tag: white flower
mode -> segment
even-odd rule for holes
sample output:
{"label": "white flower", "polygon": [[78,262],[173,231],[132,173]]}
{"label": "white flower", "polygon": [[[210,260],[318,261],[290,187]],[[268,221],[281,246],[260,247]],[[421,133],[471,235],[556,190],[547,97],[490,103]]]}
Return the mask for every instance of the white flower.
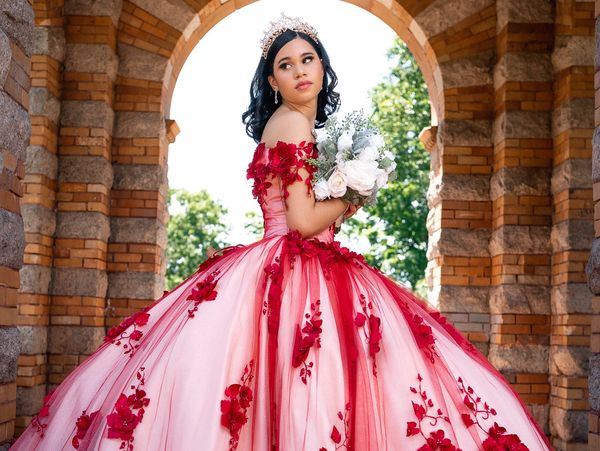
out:
{"label": "white flower", "polygon": [[332,174],[329,178],[327,182],[329,191],[332,197],[339,197],[343,196],[346,192],[347,188],[347,179],[345,174],[340,170],[336,168]]}
{"label": "white flower", "polygon": [[350,130],[342,133],[338,139],[337,144],[338,153],[339,152],[343,152],[347,150],[351,149],[353,141],[352,138],[352,134],[353,134],[352,130]]}
{"label": "white flower", "polygon": [[378,133],[377,133],[373,135],[372,135],[369,140],[370,145],[375,147],[378,148],[383,147],[385,144],[384,139],[382,135]]}
{"label": "white flower", "polygon": [[376,179],[378,175],[378,165],[376,161],[362,160],[351,160],[346,162],[345,169],[347,180],[347,185],[358,192],[359,194],[367,196],[370,195],[375,185]]}
{"label": "white flower", "polygon": [[367,146],[369,147],[366,147],[359,153],[358,158],[360,160],[367,160],[374,161],[378,159],[379,157],[379,152],[377,148],[372,146]]}
{"label": "white flower", "polygon": [[376,180],[376,188],[378,189],[385,185],[387,183],[388,179],[388,172],[385,171],[387,170],[382,169],[378,169],[378,174]]}
{"label": "white flower", "polygon": [[331,195],[328,184],[327,180],[322,179],[318,181],[313,188],[314,193],[317,200],[322,200],[330,196]]}
{"label": "white flower", "polygon": [[395,161],[391,161],[393,162],[386,168],[387,174],[391,173],[396,167],[396,163]]}
{"label": "white flower", "polygon": [[383,153],[383,157],[390,160],[394,161],[394,155],[391,151],[387,150]]}
{"label": "white flower", "polygon": [[343,164],[345,161],[344,157],[343,156],[343,152],[339,151],[338,151],[335,158],[336,163],[339,165]]}

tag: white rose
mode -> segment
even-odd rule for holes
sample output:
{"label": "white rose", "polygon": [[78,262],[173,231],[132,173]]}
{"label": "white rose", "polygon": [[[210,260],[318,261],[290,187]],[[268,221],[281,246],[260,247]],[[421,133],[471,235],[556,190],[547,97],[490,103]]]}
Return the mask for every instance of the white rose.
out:
{"label": "white rose", "polygon": [[327,180],[321,180],[317,182],[313,188],[314,193],[317,200],[322,200],[330,196],[331,194],[329,190],[328,184]]}
{"label": "white rose", "polygon": [[378,169],[379,172],[376,179],[376,188],[378,189],[385,185],[387,183],[388,179],[388,173],[383,169]]}
{"label": "white rose", "polygon": [[379,134],[375,134],[371,136],[369,141],[371,146],[373,146],[377,148],[383,147],[385,144],[383,136]]}
{"label": "white rose", "polygon": [[367,146],[369,147],[366,147],[359,153],[358,158],[360,160],[368,160],[373,161],[378,159],[379,157],[379,152],[376,147],[371,146]]}
{"label": "white rose", "polygon": [[394,161],[395,160],[394,155],[391,151],[387,150],[383,153],[383,157],[390,160]]}
{"label": "white rose", "polygon": [[359,194],[367,196],[370,195],[375,184],[378,173],[378,165],[376,161],[362,160],[351,160],[346,162],[345,169],[347,181],[347,185],[358,192]]}
{"label": "white rose", "polygon": [[387,174],[391,173],[396,167],[396,163],[395,161],[391,161],[393,162],[386,168]]}
{"label": "white rose", "polygon": [[329,191],[332,197],[336,197],[335,198],[343,196],[346,192],[347,188],[347,180],[346,175],[341,171],[336,168],[329,178],[327,182]]}
{"label": "white rose", "polygon": [[343,164],[345,160],[344,161],[343,152],[339,151],[338,151],[336,155],[335,160],[337,164]]}
{"label": "white rose", "polygon": [[344,131],[338,139],[337,144],[338,152],[342,152],[351,149],[353,141],[352,140],[352,134],[354,134],[350,131]]}

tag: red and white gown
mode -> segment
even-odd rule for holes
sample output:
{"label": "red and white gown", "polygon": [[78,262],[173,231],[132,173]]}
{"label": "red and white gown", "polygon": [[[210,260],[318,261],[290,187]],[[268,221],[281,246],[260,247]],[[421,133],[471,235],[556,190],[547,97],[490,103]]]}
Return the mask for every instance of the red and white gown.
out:
{"label": "red and white gown", "polygon": [[297,169],[305,166],[311,177],[305,181],[308,191],[313,171],[302,158],[316,155],[316,146],[312,142],[288,143],[279,141],[272,149],[259,142],[247,171],[264,216],[265,236],[253,244],[232,246],[218,252],[175,288],[108,331],[105,341],[46,397],[42,408],[10,450],[119,450],[296,451],[351,450],[362,451],[403,450],[552,450],[546,436],[505,378],[439,312],[334,239],[334,225],[308,240],[287,227],[285,216],[287,187],[301,178]]}

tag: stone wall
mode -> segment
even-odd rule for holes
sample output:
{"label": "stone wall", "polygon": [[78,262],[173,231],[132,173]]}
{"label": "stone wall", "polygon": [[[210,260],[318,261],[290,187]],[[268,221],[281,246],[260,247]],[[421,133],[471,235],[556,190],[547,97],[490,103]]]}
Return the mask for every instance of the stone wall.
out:
{"label": "stone wall", "polygon": [[[596,301],[586,286],[584,263],[588,261],[589,287],[600,295],[600,251],[588,255],[594,232],[593,198],[598,203],[600,188],[592,192],[592,183],[600,181],[597,150],[591,172],[592,138],[596,149],[600,113],[592,124],[595,66],[593,62],[598,6],[591,0],[349,0],[388,23],[407,44],[423,72],[431,99],[432,125],[420,135],[431,155],[428,230],[428,270],[431,300],[489,359],[516,388],[558,450],[586,450],[586,440],[599,445],[600,339]],[[0,369],[0,444],[24,428],[41,407],[45,392],[59,383],[99,345],[108,327],[162,295],[165,268],[167,171],[168,147],[178,128],[169,118],[171,98],[177,77],[191,50],[212,26],[252,0],[33,0],[18,0],[0,8],[0,87],[0,143]]]}

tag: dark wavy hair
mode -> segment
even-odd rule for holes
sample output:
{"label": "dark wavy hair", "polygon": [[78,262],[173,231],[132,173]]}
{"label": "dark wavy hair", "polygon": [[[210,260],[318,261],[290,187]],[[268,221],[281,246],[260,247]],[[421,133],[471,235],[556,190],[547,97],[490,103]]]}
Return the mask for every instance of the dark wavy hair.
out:
{"label": "dark wavy hair", "polygon": [[267,54],[266,59],[261,56],[260,61],[253,77],[250,89],[250,96],[251,100],[248,108],[242,115],[242,122],[246,124],[246,133],[258,144],[267,121],[281,103],[275,105],[275,94],[268,81],[268,76],[273,74],[273,65],[275,56],[284,45],[293,39],[299,37],[310,43],[322,61],[324,72],[322,88],[318,95],[315,128],[322,128],[329,115],[337,111],[340,106],[340,95],[333,90],[337,85],[337,77],[331,66],[328,54],[320,41],[318,43],[305,33],[291,30],[286,30],[274,40]]}

